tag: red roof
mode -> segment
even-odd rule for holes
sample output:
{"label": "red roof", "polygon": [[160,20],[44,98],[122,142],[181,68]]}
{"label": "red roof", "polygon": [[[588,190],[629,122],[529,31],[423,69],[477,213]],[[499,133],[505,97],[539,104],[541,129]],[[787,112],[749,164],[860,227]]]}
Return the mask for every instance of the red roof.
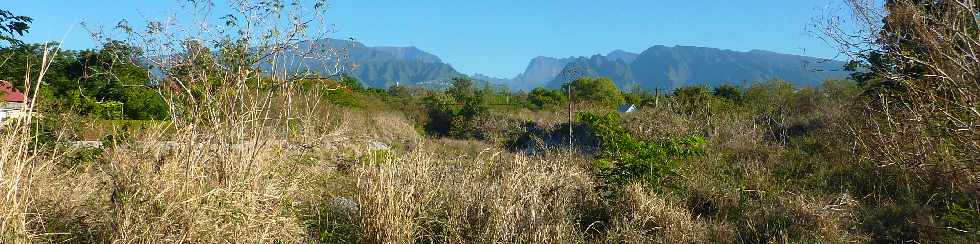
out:
{"label": "red roof", "polygon": [[26,96],[12,85],[12,84],[4,80],[0,80],[0,94],[3,98],[3,101],[10,102],[15,102],[22,103],[26,101]]}

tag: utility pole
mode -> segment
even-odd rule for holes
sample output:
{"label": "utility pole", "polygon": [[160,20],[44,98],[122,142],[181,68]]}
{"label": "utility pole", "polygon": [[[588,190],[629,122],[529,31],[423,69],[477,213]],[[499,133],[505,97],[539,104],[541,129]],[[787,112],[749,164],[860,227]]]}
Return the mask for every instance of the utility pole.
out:
{"label": "utility pole", "polygon": [[661,88],[659,86],[655,88],[655,106],[658,110],[660,108],[659,105],[660,92]]}
{"label": "utility pole", "polygon": [[577,79],[581,77],[581,72],[580,67],[573,67],[569,73],[568,82],[566,83],[568,91],[568,123],[568,149],[570,155],[573,148],[573,123],[574,99],[573,84]]}
{"label": "utility pole", "polygon": [[568,140],[569,152],[571,152],[572,145],[573,141],[572,116],[573,118],[573,102],[574,104],[573,94],[572,90],[574,90],[570,82],[567,89],[568,91],[569,102],[568,107]]}

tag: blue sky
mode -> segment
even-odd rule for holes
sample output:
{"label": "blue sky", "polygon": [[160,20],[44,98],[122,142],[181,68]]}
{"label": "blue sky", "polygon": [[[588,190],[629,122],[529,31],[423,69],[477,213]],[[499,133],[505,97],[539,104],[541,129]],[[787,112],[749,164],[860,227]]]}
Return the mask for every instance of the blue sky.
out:
{"label": "blue sky", "polygon": [[[621,49],[638,53],[654,45],[683,45],[712,47],[743,51],[759,49],[829,58],[836,57],[836,50],[806,31],[812,19],[838,7],[841,0],[609,0],[602,1],[570,0],[508,0],[486,1],[434,0],[399,1],[395,0],[333,0],[326,19],[339,31],[329,36],[336,38],[353,38],[370,46],[414,46],[437,55],[463,73],[478,73],[508,78],[522,72],[530,59],[537,56],[586,56]],[[30,32],[24,39],[31,42],[64,39],[65,47],[74,49],[89,48],[93,45],[87,32],[77,23],[84,21],[90,25],[112,27],[123,18],[135,23],[178,13],[178,0],[4,0],[4,8],[18,14],[36,18]]]}

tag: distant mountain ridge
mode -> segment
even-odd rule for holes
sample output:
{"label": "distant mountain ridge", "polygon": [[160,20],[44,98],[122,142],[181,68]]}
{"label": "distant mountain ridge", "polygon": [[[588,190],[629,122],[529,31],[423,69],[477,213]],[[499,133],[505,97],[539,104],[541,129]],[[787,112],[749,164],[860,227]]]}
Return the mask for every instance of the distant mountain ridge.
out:
{"label": "distant mountain ridge", "polygon": [[415,61],[426,63],[444,63],[439,57],[435,55],[421,50],[415,47],[373,47],[371,49],[392,55],[396,60]]}
{"label": "distant mountain ridge", "polygon": [[845,63],[840,61],[757,50],[743,52],[702,47],[680,46],[671,47],[661,46],[654,46],[635,56],[627,52],[615,51],[606,56],[595,55],[587,59],[582,57],[571,63],[553,80],[546,85],[553,88],[582,76],[607,77],[613,80],[622,88],[638,87],[649,90],[656,89],[673,89],[684,86],[701,85],[712,87],[724,84],[745,84],[774,79],[781,79],[789,81],[799,86],[819,86],[824,80],[847,78],[848,72],[840,71]]}
{"label": "distant mountain ridge", "polygon": [[589,58],[582,57],[577,58],[564,67],[560,73],[545,86],[552,88],[556,88],[569,81],[582,77],[605,77],[617,82],[621,88],[626,88],[625,84],[631,84],[635,82],[631,66],[626,59],[600,55],[594,55]]}
{"label": "distant mountain ridge", "polygon": [[[818,86],[825,80],[847,78],[848,72],[840,71],[845,62],[758,50],[745,52],[702,47],[680,46],[669,47],[657,45],[637,54],[617,49],[604,55],[598,54],[587,57],[575,57],[559,58],[540,56],[530,60],[525,70],[513,78],[500,78],[476,73],[470,77],[490,84],[507,87],[514,90],[528,90],[538,87],[556,87],[582,76],[607,77],[615,81],[620,88],[669,89],[693,85],[717,86],[723,84],[745,84],[774,79],[783,79],[800,86]],[[452,78],[466,76],[434,54],[412,47],[370,47],[352,40],[322,39],[301,42],[297,47],[290,50],[294,59],[306,50],[342,50],[347,62],[355,67],[346,71],[348,75],[354,76],[367,86],[382,88],[397,85],[435,87],[445,86]],[[300,61],[286,62],[288,70],[294,71],[309,70],[322,72],[330,69],[335,64],[336,58],[327,56],[313,59],[304,58]]]}
{"label": "distant mountain ridge", "polygon": [[621,50],[615,50],[606,55],[606,57],[612,60],[616,60],[617,59],[622,60],[626,63],[632,63],[639,55],[640,54],[625,51]]}
{"label": "distant mountain ridge", "polygon": [[[346,55],[345,62],[354,67],[347,70],[346,74],[353,76],[369,87],[385,88],[396,85],[417,86],[438,86],[448,83],[452,78],[464,76],[449,64],[445,63],[437,56],[414,47],[370,47],[356,41],[335,39],[321,39],[301,42],[286,55],[286,60],[298,60],[293,62],[288,62],[287,69],[293,71],[308,70],[323,72],[330,70],[336,62],[338,55]],[[326,52],[321,55],[314,54],[308,55],[311,50],[336,50],[332,52]],[[316,58],[305,58],[309,56]]]}
{"label": "distant mountain ridge", "polygon": [[557,58],[540,56],[531,60],[524,72],[520,73],[514,78],[509,81],[506,85],[512,89],[519,90],[529,90],[543,85],[557,77],[568,64],[576,59],[572,57],[566,58]]}

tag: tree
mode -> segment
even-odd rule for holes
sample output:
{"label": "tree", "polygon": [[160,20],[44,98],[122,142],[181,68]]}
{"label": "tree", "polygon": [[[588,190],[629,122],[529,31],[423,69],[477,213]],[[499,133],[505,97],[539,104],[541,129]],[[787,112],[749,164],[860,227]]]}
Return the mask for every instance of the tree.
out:
{"label": "tree", "polygon": [[703,86],[690,86],[686,87],[677,88],[673,93],[674,97],[689,98],[695,98],[706,97],[710,93],[707,87]]}
{"label": "tree", "polygon": [[[980,28],[980,3],[973,1],[887,0],[883,9],[865,1],[849,1],[861,30],[870,30],[856,34],[848,33],[842,28],[827,28],[826,36],[838,42],[842,48],[858,59],[847,66],[849,70],[860,71],[853,77],[864,87],[869,115],[873,115],[868,125],[887,130],[868,138],[869,150],[879,153],[887,164],[916,165],[933,164],[935,160],[948,161],[966,160],[973,161],[980,157],[980,114],[976,108],[980,107],[980,56],[976,55],[976,50],[980,50]],[[868,16],[883,16],[880,19]],[[887,141],[894,142],[877,145]]]}
{"label": "tree", "polygon": [[355,92],[361,92],[365,91],[365,89],[361,82],[355,77],[351,76],[344,74],[346,75],[342,75],[339,83],[349,89]]}
{"label": "tree", "polygon": [[[24,90],[24,78],[25,74],[30,73],[33,77],[38,72],[36,64],[41,63],[44,50],[44,44],[23,44],[9,47],[0,48],[0,57],[3,57],[4,64],[0,71],[0,79],[9,81],[20,90]],[[73,89],[78,87],[74,85],[79,73],[77,62],[78,51],[59,50],[53,55],[48,55],[51,60],[50,65],[44,79],[46,84],[54,85],[56,92],[62,93],[67,89]],[[48,46],[56,46],[57,43],[49,43]],[[33,66],[29,68],[29,63]]]}
{"label": "tree", "polygon": [[639,105],[644,106],[650,105],[654,105],[656,99],[656,95],[649,91],[650,90],[643,89],[638,86],[630,90],[630,92],[624,94],[625,102],[627,103]]}
{"label": "tree", "polygon": [[600,106],[615,107],[624,103],[625,99],[619,89],[613,81],[607,78],[595,78],[583,77],[562,86],[563,90],[567,91],[571,89],[574,101],[587,101]]}
{"label": "tree", "polygon": [[714,89],[714,96],[721,97],[733,102],[740,102],[743,98],[742,92],[740,88],[736,86],[728,84],[723,85],[719,86]]}
{"label": "tree", "polygon": [[4,9],[0,9],[0,41],[4,41],[13,46],[20,45],[24,43],[17,38],[17,36],[22,36],[26,33],[29,33],[30,26],[29,25],[34,20],[30,17],[16,15]]}
{"label": "tree", "polygon": [[119,41],[109,41],[98,50],[87,50],[79,53],[79,62],[74,64],[80,66],[75,69],[82,71],[79,78],[81,82],[80,86],[85,89],[85,95],[93,96],[95,100],[100,101],[112,100],[117,101],[126,101],[125,89],[129,87],[140,87],[147,86],[149,81],[149,74],[147,69],[138,63],[137,59],[142,54],[138,49]]}
{"label": "tree", "polygon": [[444,94],[437,94],[426,98],[425,102],[428,108],[428,119],[426,124],[426,128],[429,133],[441,136],[449,136],[457,138],[471,138],[476,136],[473,124],[476,118],[486,113],[489,109],[486,103],[484,90],[476,89],[472,80],[465,77],[457,77],[452,80],[452,86],[446,90]]}
{"label": "tree", "polygon": [[556,106],[567,102],[567,97],[564,93],[559,90],[545,89],[547,88],[539,87],[532,90],[528,95],[528,101],[534,106],[539,109],[550,106]]}
{"label": "tree", "polygon": [[[857,58],[846,67],[858,72],[854,77],[864,89],[862,97],[862,108],[849,121],[856,151],[876,166],[875,175],[884,175],[883,179],[875,179],[884,186],[874,185],[875,189],[896,189],[885,194],[875,193],[899,204],[909,206],[922,206],[921,214],[939,213],[928,218],[945,219],[947,227],[913,221],[916,216],[890,221],[900,223],[905,222],[911,233],[924,233],[917,238],[929,238],[946,229],[959,230],[945,232],[960,235],[972,235],[974,243],[980,225],[954,221],[961,218],[977,219],[976,199],[980,199],[980,181],[977,176],[980,171],[980,109],[980,57],[976,53],[980,48],[980,2],[969,0],[886,0],[884,6],[875,1],[850,1],[850,5],[856,26],[834,26],[839,23],[831,21],[829,27],[823,28],[826,38],[835,41],[848,55]],[[954,208],[959,204],[972,204],[972,214],[964,214]],[[957,242],[946,240],[927,240],[924,242]]]}
{"label": "tree", "polygon": [[138,120],[162,120],[166,119],[169,113],[169,107],[165,100],[155,91],[149,88],[140,87],[138,88],[130,88],[126,90],[126,99],[124,103],[124,111],[126,116],[131,119]]}
{"label": "tree", "polygon": [[678,88],[673,92],[674,100],[679,104],[679,109],[688,114],[691,114],[710,111],[709,107],[711,99],[712,99],[710,90],[705,86],[691,86]]}
{"label": "tree", "polygon": [[[73,113],[81,115],[96,115],[102,117],[117,117],[121,114],[130,119],[165,119],[169,110],[161,97],[149,84],[149,74],[147,68],[137,61],[141,54],[138,49],[117,41],[108,41],[101,49],[95,50],[73,51],[59,50],[57,54],[48,56],[53,57],[48,70],[40,87],[39,96],[46,98],[36,105],[39,110],[44,112]],[[27,65],[41,62],[44,45],[38,44],[24,44],[0,49],[0,55],[6,58],[7,65],[0,71],[0,79],[11,81],[14,85],[23,90],[23,75],[29,71],[35,76],[37,71]],[[113,104],[112,109],[118,109],[122,113],[109,113],[113,116],[104,116],[101,103]]]}

